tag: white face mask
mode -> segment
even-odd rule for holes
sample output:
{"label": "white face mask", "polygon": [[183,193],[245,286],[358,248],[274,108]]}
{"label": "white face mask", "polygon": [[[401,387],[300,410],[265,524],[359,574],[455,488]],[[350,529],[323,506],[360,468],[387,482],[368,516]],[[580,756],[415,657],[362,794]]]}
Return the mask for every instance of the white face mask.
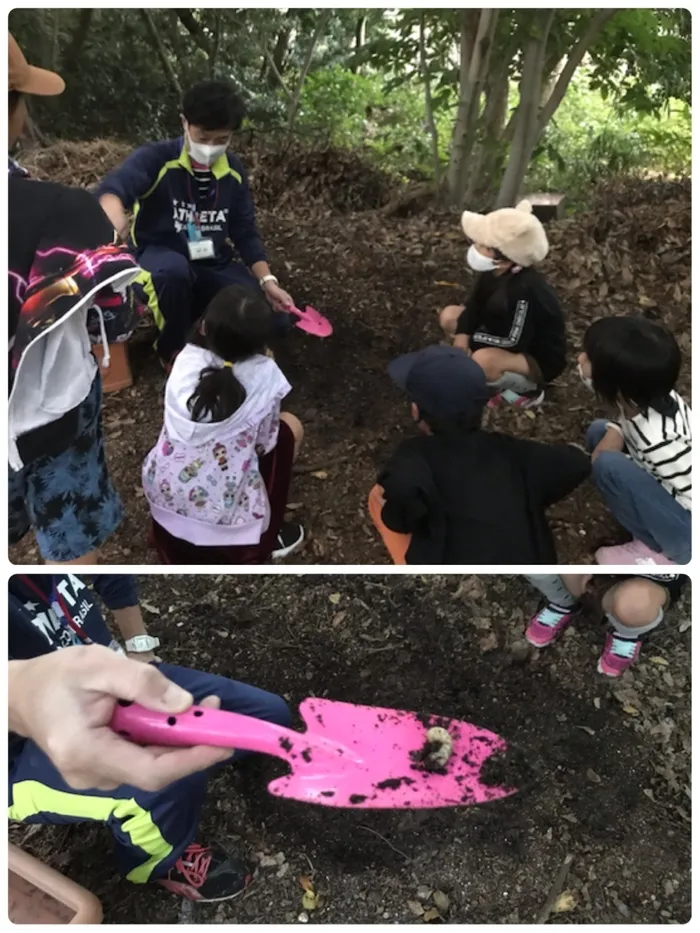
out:
{"label": "white face mask", "polygon": [[185,135],[188,151],[192,160],[203,165],[210,166],[222,155],[227,151],[230,140],[224,144],[216,146],[198,143],[193,141],[188,131],[185,129]]}
{"label": "white face mask", "polygon": [[579,362],[578,367],[578,373],[581,380],[585,387],[591,391],[595,391],[594,389],[593,382],[591,377],[584,374],[581,364]]}
{"label": "white face mask", "polygon": [[467,262],[470,268],[477,272],[488,272],[493,271],[498,265],[496,261],[489,257],[483,255],[476,247],[473,243],[467,253]]}

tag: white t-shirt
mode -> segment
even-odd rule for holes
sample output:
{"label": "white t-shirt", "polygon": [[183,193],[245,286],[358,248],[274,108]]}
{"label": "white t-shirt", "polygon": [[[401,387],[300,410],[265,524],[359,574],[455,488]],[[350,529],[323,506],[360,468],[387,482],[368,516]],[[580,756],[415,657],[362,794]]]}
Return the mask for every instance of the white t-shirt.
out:
{"label": "white t-shirt", "polygon": [[623,417],[616,423],[611,421],[610,426],[618,430],[624,438],[630,457],[640,466],[651,475],[688,511],[692,511],[692,448],[691,409],[677,393],[673,392],[670,396],[677,405],[674,415],[665,415],[650,407],[646,415],[641,413],[630,419]]}

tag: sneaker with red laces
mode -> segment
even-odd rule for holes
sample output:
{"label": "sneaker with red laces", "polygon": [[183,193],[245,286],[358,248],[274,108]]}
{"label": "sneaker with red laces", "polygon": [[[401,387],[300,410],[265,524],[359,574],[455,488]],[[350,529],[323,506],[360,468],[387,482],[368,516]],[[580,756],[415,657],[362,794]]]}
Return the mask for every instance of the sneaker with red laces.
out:
{"label": "sneaker with red laces", "polygon": [[495,408],[504,402],[519,408],[528,410],[531,409],[540,408],[545,398],[545,394],[543,390],[520,394],[510,390],[505,390],[498,393],[489,400],[486,407]]}
{"label": "sneaker with red laces", "polygon": [[662,565],[669,566],[675,564],[662,554],[653,551],[640,541],[635,540],[621,545],[601,548],[596,551],[595,557],[598,564],[603,565]]}
{"label": "sneaker with red laces", "polygon": [[609,677],[619,677],[634,663],[640,654],[642,642],[636,639],[625,638],[615,632],[610,632],[607,636],[603,652],[599,659],[597,667],[598,672]]}
{"label": "sneaker with red laces", "polygon": [[526,640],[535,647],[542,648],[552,643],[573,619],[579,611],[579,606],[566,608],[550,603],[545,606],[532,617],[525,634]]}
{"label": "sneaker with red laces", "polygon": [[234,898],[243,892],[253,880],[254,872],[248,865],[215,846],[207,847],[194,843],[189,846],[164,878],[156,879],[156,882],[171,892],[192,901],[203,903],[224,901]]}

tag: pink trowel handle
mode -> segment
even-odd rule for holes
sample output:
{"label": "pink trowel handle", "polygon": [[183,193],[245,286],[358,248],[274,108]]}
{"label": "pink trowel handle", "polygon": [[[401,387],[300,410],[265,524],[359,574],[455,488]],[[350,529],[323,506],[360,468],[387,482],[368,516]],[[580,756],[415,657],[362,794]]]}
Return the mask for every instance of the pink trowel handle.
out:
{"label": "pink trowel handle", "polygon": [[237,713],[194,706],[182,713],[170,715],[152,711],[138,704],[121,701],[116,704],[111,724],[112,729],[127,738],[139,743],[181,747],[204,745],[251,751],[279,757],[292,765],[306,747],[334,759],[348,755],[348,750],[341,745],[323,737],[306,735],[263,720]]}
{"label": "pink trowel handle", "polygon": [[293,731],[262,720],[236,713],[194,706],[182,713],[170,715],[150,710],[135,703],[122,705],[123,701],[116,704],[111,724],[112,729],[121,735],[139,743],[163,746],[186,746],[204,745],[258,752],[290,760],[289,745],[299,735]]}

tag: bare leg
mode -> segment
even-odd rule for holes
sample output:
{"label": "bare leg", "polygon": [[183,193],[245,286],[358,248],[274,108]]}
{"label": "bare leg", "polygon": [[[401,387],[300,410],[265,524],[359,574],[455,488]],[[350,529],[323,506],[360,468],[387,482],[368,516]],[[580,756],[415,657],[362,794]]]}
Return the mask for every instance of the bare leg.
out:
{"label": "bare leg", "polygon": [[603,597],[603,607],[613,627],[619,634],[631,637],[637,637],[656,628],[663,619],[664,611],[669,601],[669,595],[665,588],[648,579],[637,578],[626,580],[610,588]]}
{"label": "bare leg", "polygon": [[283,411],[280,415],[280,420],[284,422],[290,429],[294,437],[294,459],[296,462],[304,437],[304,430],[303,425],[299,419],[293,414],[289,412]]}
{"label": "bare leg", "polygon": [[439,312],[439,322],[446,336],[451,339],[455,337],[458,320],[465,308],[463,305],[448,305]]}
{"label": "bare leg", "polygon": [[509,374],[523,377],[536,387],[541,380],[540,374],[533,371],[531,363],[525,355],[520,353],[512,353],[508,351],[496,348],[485,348],[474,351],[472,357],[483,369],[488,383],[493,385],[497,383]]}

